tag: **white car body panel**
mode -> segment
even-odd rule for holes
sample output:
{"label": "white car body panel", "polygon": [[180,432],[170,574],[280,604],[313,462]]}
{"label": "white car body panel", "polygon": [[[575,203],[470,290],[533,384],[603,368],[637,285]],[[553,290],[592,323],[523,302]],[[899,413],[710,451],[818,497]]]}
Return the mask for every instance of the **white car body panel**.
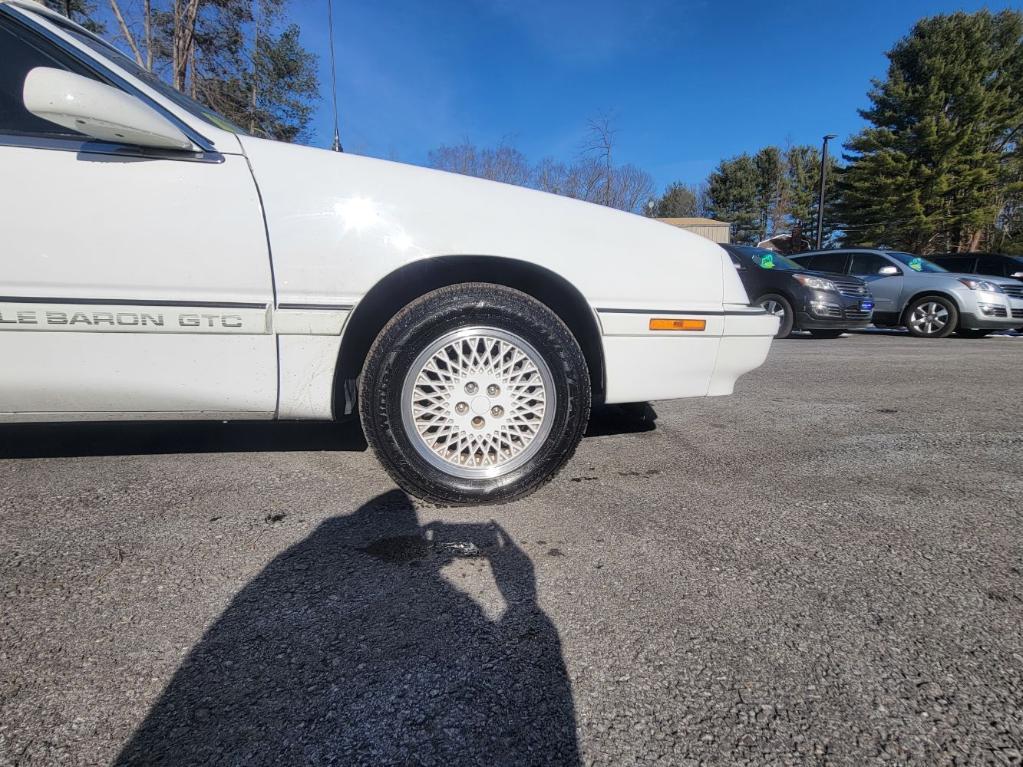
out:
{"label": "white car body panel", "polygon": [[261,192],[272,246],[279,303],[339,302],[354,304],[382,277],[403,265],[422,258],[465,255],[511,258],[543,266],[570,281],[594,307],[722,309],[722,250],[708,240],[642,217],[567,198],[494,182],[386,161],[240,136]]}
{"label": "white car body panel", "polygon": [[[5,233],[5,262],[0,277],[0,356],[18,362],[0,371],[0,420],[56,420],[82,418],[332,418],[339,353],[361,300],[387,276],[414,262],[441,257],[493,257],[536,265],[565,279],[588,303],[600,337],[607,403],[731,393],[736,377],[764,362],[778,319],[747,307],[747,297],[726,253],[712,242],[658,222],[559,196],[395,163],[234,135],[206,123],[32,11],[13,11],[107,70],[127,89],[179,123],[208,154],[133,157],[41,147],[0,135],[0,164],[11,183],[0,184],[0,225]],[[700,331],[650,331],[651,318],[704,319]]]}

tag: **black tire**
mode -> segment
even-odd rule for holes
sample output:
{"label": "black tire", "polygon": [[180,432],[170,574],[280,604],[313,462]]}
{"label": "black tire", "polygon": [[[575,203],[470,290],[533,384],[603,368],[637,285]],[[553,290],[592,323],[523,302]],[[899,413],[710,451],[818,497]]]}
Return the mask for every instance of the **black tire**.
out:
{"label": "black tire", "polygon": [[[550,480],[573,454],[587,426],[590,409],[591,390],[587,364],[575,336],[551,309],[520,291],[489,283],[465,283],[435,290],[407,305],[383,328],[370,349],[359,383],[359,412],[367,440],[394,481],[410,494],[439,505],[462,505],[506,502],[528,495]],[[491,328],[525,341],[546,365],[556,402],[548,429],[527,461],[496,477],[460,476],[437,467],[447,459],[428,456],[430,452],[415,429],[407,427],[402,413],[403,392],[416,359],[451,333],[474,327]]]}
{"label": "black tire", "polygon": [[843,333],[848,332],[844,329],[809,329],[809,333],[815,338],[826,339],[835,339],[840,337]]}
{"label": "black tire", "polygon": [[980,329],[960,328],[955,331],[956,336],[968,339],[977,339],[985,337],[991,334],[994,330],[986,329]]}
{"label": "black tire", "polygon": [[765,308],[770,312],[772,303],[778,306],[780,310],[781,323],[778,331],[775,336],[776,339],[783,339],[789,337],[793,331],[794,327],[794,312],[791,304],[784,296],[777,294],[765,294],[757,299],[754,304]]}
{"label": "black tire", "polygon": [[[932,295],[920,297],[907,307],[903,316],[903,323],[912,335],[922,338],[945,338],[958,328],[959,318],[959,313],[955,303],[951,300],[942,296]],[[914,315],[918,310],[922,310],[930,305],[934,305],[944,310],[944,324],[939,327],[932,323],[915,324]]]}

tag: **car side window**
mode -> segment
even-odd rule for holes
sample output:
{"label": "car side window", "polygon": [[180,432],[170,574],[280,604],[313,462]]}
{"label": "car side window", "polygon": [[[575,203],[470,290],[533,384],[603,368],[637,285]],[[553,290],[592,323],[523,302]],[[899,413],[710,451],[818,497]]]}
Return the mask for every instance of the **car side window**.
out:
{"label": "car side window", "polygon": [[807,259],[802,260],[811,270],[836,273],[845,273],[846,269],[847,257],[846,253],[830,253],[826,254],[820,254]]}
{"label": "car side window", "polygon": [[950,271],[969,273],[973,273],[977,265],[976,259],[971,257],[951,256],[934,261]]}
{"label": "car side window", "polygon": [[23,90],[25,79],[30,71],[37,67],[59,68],[87,76],[92,76],[80,67],[75,66],[57,50],[49,50],[45,42],[34,38],[5,17],[0,16],[0,74],[0,134],[71,138],[84,138],[83,134],[36,117],[25,108],[23,100]]}
{"label": "car side window", "polygon": [[1007,276],[1007,265],[1004,259],[989,257],[981,257],[977,259],[976,273],[997,276]]}
{"label": "car side window", "polygon": [[852,257],[852,261],[850,273],[856,276],[871,276],[878,275],[883,267],[893,265],[887,259],[877,254],[869,253],[854,253]]}

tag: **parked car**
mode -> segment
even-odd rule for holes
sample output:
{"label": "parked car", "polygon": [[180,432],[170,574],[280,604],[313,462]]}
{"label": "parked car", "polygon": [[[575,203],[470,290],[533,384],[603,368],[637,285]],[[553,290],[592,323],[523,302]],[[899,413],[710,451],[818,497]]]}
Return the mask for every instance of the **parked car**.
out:
{"label": "parked car", "polygon": [[943,338],[954,332],[963,337],[977,338],[996,330],[1012,328],[1015,323],[1011,316],[1008,297],[998,281],[980,278],[974,275],[949,272],[939,265],[917,255],[891,250],[852,248],[802,253],[793,259],[808,268],[838,272],[859,277],[866,281],[875,301],[874,325],[904,326],[915,336],[926,338]]}
{"label": "parked car", "polygon": [[[952,253],[927,257],[950,271],[983,275],[1006,279],[997,281],[1009,297],[1012,317],[1016,320],[1023,320],[1023,256],[988,253]],[[1023,332],[1023,327],[1016,327],[1017,331]]]}
{"label": "parked car", "polygon": [[778,338],[788,337],[795,330],[806,330],[818,338],[836,338],[848,329],[865,327],[872,321],[873,299],[863,281],[858,278],[810,270],[780,254],[758,247],[735,245],[723,245],[730,255],[753,305],[759,305],[780,318]]}
{"label": "parked car", "polygon": [[92,34],[33,1],[0,0],[0,222],[4,252],[0,289],[0,421],[144,419],[329,419],[358,411],[369,443],[398,484],[413,494],[441,503],[502,502],[535,490],[569,459],[586,427],[591,401],[615,403],[731,393],[736,379],[764,362],[779,321],[750,303],[727,254],[711,241],[639,216],[514,186],[363,157],[254,138],[162,82]]}

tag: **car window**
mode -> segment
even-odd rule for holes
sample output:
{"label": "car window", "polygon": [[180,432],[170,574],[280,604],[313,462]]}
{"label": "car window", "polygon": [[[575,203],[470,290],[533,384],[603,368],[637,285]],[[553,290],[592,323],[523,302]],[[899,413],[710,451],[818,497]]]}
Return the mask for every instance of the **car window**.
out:
{"label": "car window", "polygon": [[23,100],[24,82],[29,72],[36,67],[60,68],[86,76],[91,76],[88,72],[72,64],[68,57],[19,27],[7,18],[0,16],[0,84],[0,133],[20,135],[85,138],[83,134],[35,116],[25,108]]}
{"label": "car window", "polygon": [[977,264],[975,269],[976,273],[997,276],[1007,276],[1008,259],[1001,258],[996,256],[982,256],[977,259]]}
{"label": "car window", "polygon": [[894,251],[886,251],[887,255],[895,259],[901,263],[909,267],[909,269],[915,272],[932,273],[940,273],[948,271],[948,270],[922,257],[909,253]]}
{"label": "car window", "polygon": [[879,254],[871,253],[853,253],[852,258],[850,273],[857,276],[872,276],[880,274],[882,268],[886,266],[892,266],[891,262]]}
{"label": "car window", "polygon": [[956,256],[940,256],[938,257],[933,257],[932,261],[948,270],[960,272],[971,273],[975,271],[976,265],[976,259],[972,257]]}
{"label": "car window", "polygon": [[810,269],[820,271],[838,273],[845,273],[847,260],[848,258],[846,253],[826,253],[812,256],[798,260]]}
{"label": "car window", "polygon": [[760,269],[785,271],[800,270],[806,268],[798,263],[776,252],[760,248],[745,248],[743,251]]}

